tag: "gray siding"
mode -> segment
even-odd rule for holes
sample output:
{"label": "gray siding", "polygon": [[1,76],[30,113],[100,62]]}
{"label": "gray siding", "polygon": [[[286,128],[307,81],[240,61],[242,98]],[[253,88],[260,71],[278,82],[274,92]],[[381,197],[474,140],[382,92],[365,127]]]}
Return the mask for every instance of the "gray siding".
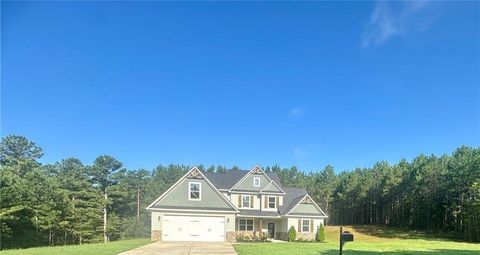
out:
{"label": "gray siding", "polygon": [[268,189],[265,189],[265,192],[282,192],[276,185],[272,183],[273,184],[268,185],[270,186],[266,188]]}
{"label": "gray siding", "polygon": [[[217,193],[213,188],[209,186],[207,182],[202,179],[185,179],[175,188],[160,201],[156,203],[153,207],[158,206],[178,206],[185,207],[200,208],[204,209],[211,208],[219,209],[221,208],[230,209],[231,207],[222,199],[222,195]],[[189,200],[188,188],[188,184],[190,181],[201,182],[201,201]]]}
{"label": "gray siding", "polygon": [[290,214],[299,214],[297,215],[306,214],[318,214],[322,216],[323,216],[323,212],[322,214],[320,210],[316,209],[318,208],[313,204],[302,204],[302,203],[298,205]]}
{"label": "gray siding", "polygon": [[[264,174],[250,174],[233,190],[253,191],[259,191],[261,190],[270,182]],[[256,187],[253,185],[253,181],[255,177],[259,177],[260,179],[260,187]]]}

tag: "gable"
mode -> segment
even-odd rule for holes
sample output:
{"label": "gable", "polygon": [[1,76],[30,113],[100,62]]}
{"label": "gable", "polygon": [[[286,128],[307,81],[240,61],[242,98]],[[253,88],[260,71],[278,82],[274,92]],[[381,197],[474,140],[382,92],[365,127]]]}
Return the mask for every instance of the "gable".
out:
{"label": "gable", "polygon": [[[266,187],[270,182],[270,181],[266,175],[262,172],[263,173],[251,173],[247,174],[244,179],[239,182],[233,190],[248,191],[259,191]],[[254,178],[259,178],[260,180],[260,186],[255,188],[254,184]]]}
{"label": "gable", "polygon": [[274,182],[270,182],[262,191],[262,192],[269,193],[284,193]]}
{"label": "gable", "polygon": [[307,215],[316,214],[323,216],[324,214],[313,204],[308,204],[300,203],[291,213],[290,211],[290,215],[296,215],[294,214],[301,215]]}
{"label": "gable", "polygon": [[293,216],[296,215],[321,216],[326,216],[324,212],[319,208],[311,198],[307,194],[288,214]]}
{"label": "gable", "polygon": [[[188,173],[148,207],[146,209],[171,209],[194,210],[211,210],[232,211],[236,211],[232,204],[209,182],[198,169],[194,168]],[[189,182],[198,182],[201,186],[200,190],[201,196],[201,200],[189,200]]]}

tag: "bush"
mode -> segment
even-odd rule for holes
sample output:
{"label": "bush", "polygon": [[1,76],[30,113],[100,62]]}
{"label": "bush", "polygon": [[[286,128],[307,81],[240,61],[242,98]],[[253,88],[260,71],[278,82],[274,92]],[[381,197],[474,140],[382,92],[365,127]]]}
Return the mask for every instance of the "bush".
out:
{"label": "bush", "polygon": [[295,240],[296,238],[296,231],[294,227],[295,226],[291,226],[288,233],[288,237],[290,242]]}
{"label": "bush", "polygon": [[326,238],[326,231],[324,226],[322,225],[324,224],[320,224],[319,228],[317,229],[316,240],[317,241],[321,242],[325,242]]}
{"label": "bush", "polygon": [[240,234],[236,236],[236,240],[239,242],[247,242],[251,241],[251,239],[249,235],[244,234]]}
{"label": "bush", "polygon": [[261,232],[259,237],[260,241],[265,242],[267,240],[268,236],[268,234],[266,233]]}

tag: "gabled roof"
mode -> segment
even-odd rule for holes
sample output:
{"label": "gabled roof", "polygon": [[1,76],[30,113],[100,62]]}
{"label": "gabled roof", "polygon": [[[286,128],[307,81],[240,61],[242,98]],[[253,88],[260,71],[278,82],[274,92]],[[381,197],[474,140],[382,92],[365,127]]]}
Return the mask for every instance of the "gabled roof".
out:
{"label": "gabled roof", "polygon": [[[215,173],[205,172],[204,175],[219,189],[230,189],[251,171],[249,170],[229,170],[224,173]],[[282,189],[282,185],[279,177],[276,173],[272,172],[266,172],[264,173]]]}
{"label": "gabled roof", "polygon": [[289,212],[295,206],[308,194],[305,188],[288,188],[284,189],[286,193],[286,196],[284,197],[283,206],[280,206],[279,210],[282,215]]}
{"label": "gabled roof", "polygon": [[[196,167],[193,167],[173,185],[159,197],[146,208],[148,210],[157,208],[158,209],[174,209],[172,208],[162,208],[166,206],[156,206],[156,203],[158,203],[177,187],[181,182],[189,176],[194,176],[203,178],[207,184],[208,185],[212,188],[214,192],[216,192],[221,199],[229,206],[231,211],[238,212],[233,204],[227,199],[224,196],[213,183],[209,180],[207,176]],[[193,210],[197,209],[199,210],[206,209],[202,207],[197,207],[199,208],[188,208],[189,210]],[[175,209],[183,210],[182,206],[180,205]]]}

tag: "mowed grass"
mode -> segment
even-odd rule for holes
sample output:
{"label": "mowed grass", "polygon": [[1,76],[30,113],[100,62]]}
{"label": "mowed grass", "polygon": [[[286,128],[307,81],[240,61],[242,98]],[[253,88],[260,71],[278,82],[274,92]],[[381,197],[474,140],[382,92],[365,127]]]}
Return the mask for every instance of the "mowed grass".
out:
{"label": "mowed grass", "polygon": [[150,243],[150,239],[134,239],[130,240],[115,241],[106,244],[104,243],[76,245],[44,247],[21,249],[16,249],[6,250],[0,251],[0,255],[69,255],[110,255],[117,254],[121,252],[125,251]]}
{"label": "mowed grass", "polygon": [[[349,242],[345,244],[343,254],[362,255],[372,254],[425,255],[431,254],[462,255],[480,255],[480,244],[454,241],[453,240],[425,234],[421,232],[409,231],[405,232],[400,230],[384,228],[378,228],[362,226],[356,226],[352,227],[344,227],[344,230],[350,231],[354,236],[354,242]],[[326,226],[328,240],[324,243],[301,243],[297,242],[289,243],[243,243],[234,245],[235,250],[241,255],[263,255],[267,254],[284,255],[293,255],[297,254],[308,255],[335,255],[339,253],[339,227]]]}

